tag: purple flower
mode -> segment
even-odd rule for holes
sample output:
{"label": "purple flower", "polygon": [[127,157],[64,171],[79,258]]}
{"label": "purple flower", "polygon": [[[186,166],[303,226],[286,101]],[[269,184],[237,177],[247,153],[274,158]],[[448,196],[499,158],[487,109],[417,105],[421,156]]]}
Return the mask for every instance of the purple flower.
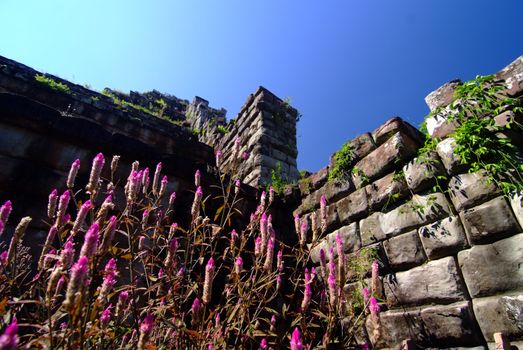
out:
{"label": "purple flower", "polygon": [[71,164],[71,166],[66,183],[67,187],[69,188],[73,188],[78,171],[80,167],[80,161],[81,160],[77,159]]}
{"label": "purple flower", "polygon": [[58,194],[57,189],[54,189],[49,195],[47,211],[48,217],[51,218],[54,216],[56,209],[58,198]]}
{"label": "purple flower", "polygon": [[98,246],[99,232],[99,225],[95,222],[90,227],[85,235],[85,240],[80,252],[80,256],[85,256],[90,259],[96,252]]}
{"label": "purple flower", "polygon": [[146,315],[146,316],[140,325],[140,336],[138,342],[138,349],[145,349],[145,347],[152,332],[154,325],[154,316],[150,313]]}
{"label": "purple flower", "polygon": [[100,318],[101,326],[102,328],[106,328],[111,319],[111,312],[112,304],[108,304],[110,305],[103,311],[101,316]]}
{"label": "purple flower", "polygon": [[290,346],[291,350],[302,350],[303,348],[303,346],[301,338],[301,334],[298,328],[296,327],[292,334],[290,342]]}
{"label": "purple flower", "polygon": [[203,288],[202,300],[204,304],[208,304],[210,301],[211,294],[212,290],[212,283],[214,276],[215,267],[214,263],[214,259],[211,257],[208,261],[208,262],[205,269],[205,276]]}
{"label": "purple flower", "polygon": [[18,326],[16,317],[14,317],[10,325],[6,327],[4,334],[0,338],[0,349],[5,350],[17,350],[19,342],[18,331]]}
{"label": "purple flower", "polygon": [[152,190],[153,194],[156,195],[158,194],[158,187],[160,178],[160,174],[162,169],[162,164],[163,163],[159,162],[156,167],[155,173],[153,177]]}
{"label": "purple flower", "polygon": [[369,309],[371,313],[372,316],[378,316],[378,315],[380,311],[380,307],[375,297],[373,296],[370,297]]}
{"label": "purple flower", "polygon": [[74,236],[77,233],[83,224],[88,213],[93,207],[93,206],[90,200],[87,200],[80,208],[78,212],[77,216],[72,228],[71,232]]}
{"label": "purple flower", "polygon": [[7,200],[0,208],[0,222],[1,220],[4,224],[7,223],[9,217],[12,211],[12,204],[10,200]]}
{"label": "purple flower", "polygon": [[166,190],[168,182],[168,177],[164,175],[161,181],[161,183],[159,192],[159,196],[162,197]]}
{"label": "purple flower", "polygon": [[86,256],[81,256],[77,262],[71,267],[70,279],[66,293],[64,304],[68,310],[73,309],[76,303],[77,297],[77,293],[80,293],[86,284],[89,260]]}
{"label": "purple flower", "polygon": [[96,156],[93,160],[91,171],[88,184],[86,187],[87,191],[92,194],[96,193],[99,187],[100,177],[102,169],[105,163],[105,159],[102,153],[100,153],[96,155]]}
{"label": "purple flower", "polygon": [[200,300],[196,297],[193,302],[191,309],[192,315],[192,321],[193,325],[197,324],[199,321],[200,317],[201,305]]}

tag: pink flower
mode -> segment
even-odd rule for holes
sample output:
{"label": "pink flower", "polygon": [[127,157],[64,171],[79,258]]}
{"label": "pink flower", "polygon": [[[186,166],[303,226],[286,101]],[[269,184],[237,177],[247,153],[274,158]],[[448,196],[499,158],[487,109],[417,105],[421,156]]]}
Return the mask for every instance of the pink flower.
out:
{"label": "pink flower", "polygon": [[73,188],[78,171],[80,167],[80,161],[81,160],[77,159],[71,164],[71,166],[66,183],[67,187],[69,188]]}
{"label": "pink flower", "polygon": [[235,259],[235,270],[236,274],[240,275],[241,272],[243,267],[243,260],[240,256]]}
{"label": "pink flower", "polygon": [[17,350],[19,342],[18,331],[18,326],[16,317],[14,317],[10,325],[6,327],[4,334],[0,338],[0,349],[5,350]]}
{"label": "pink flower", "polygon": [[110,305],[103,311],[101,316],[100,318],[101,326],[103,329],[107,327],[107,326],[111,320],[111,312],[112,304],[108,304]]}
{"label": "pink flower", "polygon": [[246,161],[248,160],[250,155],[249,152],[244,151],[242,154],[242,158],[245,162]]}
{"label": "pink flower", "polygon": [[105,159],[102,153],[100,153],[96,155],[96,156],[93,160],[91,171],[88,184],[86,188],[89,193],[93,194],[98,191],[99,185],[101,172],[105,163]]}
{"label": "pink flower", "polygon": [[264,191],[262,191],[260,198],[260,206],[262,210],[265,208],[266,200],[266,192]]}
{"label": "pink flower", "polygon": [[196,191],[191,210],[191,215],[192,213],[193,218],[196,218],[199,212],[199,210],[201,202],[203,195],[203,191],[201,187],[202,186],[198,186]]}
{"label": "pink flower", "polygon": [[4,224],[7,223],[9,217],[12,211],[12,204],[10,200],[7,200],[0,208],[0,222],[1,220]]}
{"label": "pink flower", "polygon": [[200,300],[196,297],[193,302],[191,309],[192,315],[192,322],[193,324],[197,324],[199,321],[200,317],[201,305]]}
{"label": "pink flower", "polygon": [[56,222],[56,226],[61,226],[63,223],[64,216],[68,207],[70,199],[70,191],[66,190],[60,197],[58,204],[57,217]]}
{"label": "pink flower", "polygon": [[77,293],[81,292],[84,287],[86,283],[87,278],[88,266],[89,262],[87,256],[81,256],[71,269],[70,279],[67,290],[65,299],[64,304],[68,310],[71,310],[75,305],[77,297]]}
{"label": "pink flower", "polygon": [[235,194],[238,194],[241,187],[241,182],[238,178],[235,182]]}
{"label": "pink flower", "polygon": [[369,309],[371,313],[372,316],[378,316],[378,315],[380,311],[380,307],[375,297],[373,296],[370,297]]}
{"label": "pink flower", "polygon": [[267,350],[268,348],[268,346],[266,338],[263,338],[260,344],[260,350]]}
{"label": "pink flower", "polygon": [[176,197],[176,192],[172,192],[169,198],[169,207],[172,208],[174,204]]}
{"label": "pink flower", "polygon": [[331,271],[328,278],[328,287],[331,307],[334,308],[336,304],[337,300],[337,289],[336,278],[333,272]]}
{"label": "pink flower", "polygon": [[117,169],[120,158],[120,156],[118,155],[113,155],[110,166],[111,171],[111,175],[112,173],[113,175],[116,170]]}
{"label": "pink flower", "polygon": [[166,190],[168,182],[168,177],[164,175],[161,181],[161,183],[159,193],[159,197],[162,197]]}
{"label": "pink flower", "polygon": [[143,189],[143,193],[146,194],[147,194],[148,189],[150,181],[149,173],[149,169],[148,167],[143,170],[141,182]]}
{"label": "pink flower", "polygon": [[217,150],[215,155],[216,159],[216,165],[219,166],[221,162],[222,155],[223,155],[221,150]]}
{"label": "pink flower", "polygon": [[258,236],[255,240],[255,249],[254,253],[256,257],[257,256],[261,255],[262,251],[262,238]]}
{"label": "pink flower", "polygon": [[304,296],[302,301],[301,308],[302,312],[305,312],[308,308],[310,304],[312,295],[312,291],[311,284],[306,282],[305,284],[304,291]]}
{"label": "pink flower", "polygon": [[290,342],[290,346],[291,350],[302,350],[303,348],[303,346],[301,338],[301,334],[298,328],[296,327],[292,334]]}
{"label": "pink flower", "polygon": [[95,222],[90,227],[85,235],[85,240],[80,252],[80,256],[85,256],[90,259],[96,252],[98,246],[99,232],[99,225]]}
{"label": "pink flower", "polygon": [[369,289],[365,287],[364,289],[363,287],[363,295],[364,301],[364,305],[367,305],[369,301],[369,295],[370,297]]}
{"label": "pink flower", "polygon": [[163,163],[159,162],[156,167],[155,173],[153,177],[152,191],[154,195],[157,195],[158,193],[158,187],[160,178],[160,174],[162,169],[162,164]]}
{"label": "pink flower", "polygon": [[283,258],[283,251],[280,249],[277,254],[277,268],[279,273],[283,272],[284,265]]}
{"label": "pink flower", "polygon": [[197,169],[194,175],[195,184],[195,188],[196,187],[200,186],[201,178],[201,173],[199,169]]}
{"label": "pink flower", "polygon": [[270,271],[272,268],[273,259],[274,247],[274,243],[272,238],[269,238],[267,245],[266,257],[264,265],[264,269],[268,271]]}
{"label": "pink flower", "polygon": [[61,252],[60,261],[64,269],[68,269],[71,265],[73,261],[75,250],[72,236],[69,236]]}
{"label": "pink flower", "polygon": [[212,290],[212,280],[213,282],[215,268],[214,263],[214,259],[211,257],[208,261],[205,271],[205,276],[203,288],[202,300],[204,304],[208,304],[210,301],[211,294]]}
{"label": "pink flower", "polygon": [[87,200],[80,208],[78,212],[77,217],[73,225],[71,232],[74,236],[77,233],[83,224],[88,213],[93,207],[90,200]]}
{"label": "pink flower", "polygon": [[55,214],[58,198],[58,196],[57,189],[54,189],[49,195],[48,203],[47,212],[49,218],[52,218]]}
{"label": "pink flower", "polygon": [[0,267],[5,267],[7,265],[8,255],[8,251],[6,250],[0,254]]}
{"label": "pink flower", "polygon": [[297,214],[296,213],[294,217],[295,231],[298,236],[300,235],[300,216]]}
{"label": "pink flower", "polygon": [[151,314],[147,314],[140,326],[140,336],[138,342],[138,349],[145,349],[145,347],[149,339],[150,335],[152,332],[154,325],[154,316]]}
{"label": "pink flower", "polygon": [[309,228],[307,220],[305,220],[301,223],[300,230],[300,245],[304,245],[305,244],[307,239],[307,235]]}

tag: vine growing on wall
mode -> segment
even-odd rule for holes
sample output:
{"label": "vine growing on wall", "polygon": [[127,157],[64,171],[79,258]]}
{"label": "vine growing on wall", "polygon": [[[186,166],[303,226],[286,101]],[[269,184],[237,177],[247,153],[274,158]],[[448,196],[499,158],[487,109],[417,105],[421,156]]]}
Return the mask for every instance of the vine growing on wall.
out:
{"label": "vine growing on wall", "polygon": [[[513,120],[502,126],[497,124],[493,118],[503,112],[508,111],[521,114],[523,110],[521,99],[507,96],[504,92],[506,88],[502,81],[496,80],[494,75],[478,76],[474,79],[460,85],[455,89],[453,100],[448,107],[436,109],[427,116],[443,115],[450,122],[455,122],[458,126],[449,136],[455,138],[455,151],[462,164],[467,164],[470,172],[484,171],[488,183],[495,183],[507,196],[513,192],[523,190],[523,164],[517,153],[517,148],[507,132],[510,130],[523,131],[522,125]],[[419,151],[419,161],[429,163],[428,152],[435,150],[439,140],[428,136],[425,145]],[[421,128],[426,130],[426,123]]]}

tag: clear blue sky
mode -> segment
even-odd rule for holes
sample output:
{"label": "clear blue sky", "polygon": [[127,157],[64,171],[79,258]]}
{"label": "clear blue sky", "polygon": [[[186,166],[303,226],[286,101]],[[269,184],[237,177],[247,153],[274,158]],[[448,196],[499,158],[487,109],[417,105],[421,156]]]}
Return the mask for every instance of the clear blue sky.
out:
{"label": "clear blue sky", "polygon": [[190,100],[195,94],[208,99],[213,107],[228,109],[228,118],[234,117],[248,95],[261,84],[282,98],[288,97],[303,116],[298,126],[298,169],[316,170],[327,164],[330,155],[346,141],[361,133],[373,130],[388,118],[397,114],[417,126],[428,112],[423,99],[431,91],[452,78],[470,79],[476,75],[493,73],[523,54],[523,0],[346,0],[342,1],[276,0],[252,1],[244,0],[128,1],[22,0],[1,0],[0,5],[0,54],[33,67],[100,90],[104,87],[140,91],[156,89]]}

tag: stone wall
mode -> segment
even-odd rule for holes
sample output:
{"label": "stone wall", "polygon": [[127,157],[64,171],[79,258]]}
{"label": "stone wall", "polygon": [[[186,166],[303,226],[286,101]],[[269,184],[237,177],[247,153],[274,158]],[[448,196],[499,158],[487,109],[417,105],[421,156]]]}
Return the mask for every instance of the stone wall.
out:
{"label": "stone wall", "polygon": [[[374,346],[378,348],[395,347],[405,339],[412,339],[420,348],[493,347],[493,332],[502,332],[518,346],[523,339],[523,219],[522,196],[507,198],[491,183],[486,182],[484,172],[471,173],[453,151],[455,146],[452,138],[446,138],[457,126],[449,120],[444,108],[452,101],[453,91],[459,82],[454,80],[430,94],[426,100],[431,110],[441,107],[441,112],[428,120],[427,125],[431,137],[442,139],[435,151],[428,155],[430,161],[418,162],[416,157],[423,138],[420,132],[398,117],[392,118],[371,133],[361,135],[350,141],[353,152],[352,165],[359,170],[352,173],[351,178],[345,181],[328,181],[330,165],[299,182],[301,203],[294,212],[309,221],[311,213],[319,211],[320,196],[325,195],[327,202],[327,234],[311,252],[312,260],[318,265],[320,248],[327,252],[335,243],[335,234],[340,233],[343,238],[346,253],[355,254],[362,249],[373,248],[378,252],[383,289],[377,294],[382,295],[381,336]],[[523,55],[496,76],[506,81],[511,96],[521,96],[523,91]],[[511,119],[519,119],[523,116],[506,113],[494,117],[497,123],[505,123]],[[361,284],[349,282],[343,290],[361,289]],[[374,325],[367,319],[366,332],[372,335]],[[517,144],[523,140],[522,134],[511,135]],[[433,192],[437,180],[442,191]]]}

